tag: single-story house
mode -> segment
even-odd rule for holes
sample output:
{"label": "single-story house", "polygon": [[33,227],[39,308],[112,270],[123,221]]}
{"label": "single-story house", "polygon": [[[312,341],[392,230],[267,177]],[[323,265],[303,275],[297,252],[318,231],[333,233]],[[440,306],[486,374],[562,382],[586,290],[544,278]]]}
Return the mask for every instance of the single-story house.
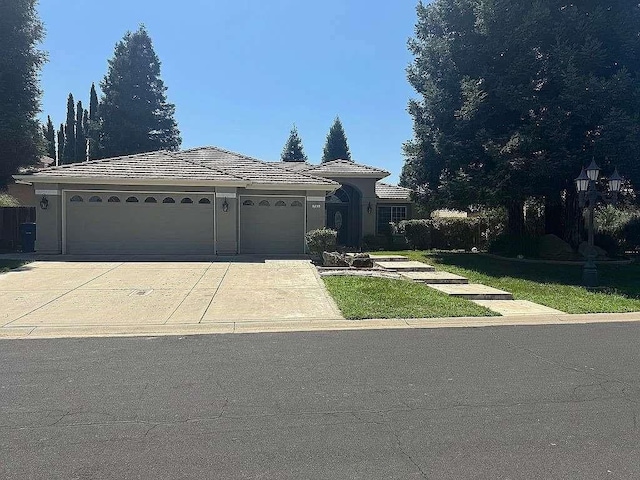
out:
{"label": "single-story house", "polygon": [[317,165],[302,163],[267,162],[214,147],[201,147],[177,152],[159,151],[52,167],[28,174],[16,175],[16,180],[32,184],[38,205],[36,251],[40,253],[91,254],[297,254],[305,252],[304,234],[308,231],[326,226],[337,230],[339,244],[346,246],[359,246],[363,236],[380,232],[391,221],[398,221],[411,216],[409,190],[379,182],[390,173],[380,169],[344,160],[337,160]]}

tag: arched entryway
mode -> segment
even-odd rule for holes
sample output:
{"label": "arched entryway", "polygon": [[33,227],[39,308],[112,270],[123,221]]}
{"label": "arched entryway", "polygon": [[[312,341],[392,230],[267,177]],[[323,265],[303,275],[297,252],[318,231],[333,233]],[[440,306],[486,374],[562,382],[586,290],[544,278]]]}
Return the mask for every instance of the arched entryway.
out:
{"label": "arched entryway", "polygon": [[349,185],[344,185],[326,198],[326,223],[327,227],[338,231],[337,242],[339,246],[356,247],[359,245],[361,222],[361,194],[357,189]]}

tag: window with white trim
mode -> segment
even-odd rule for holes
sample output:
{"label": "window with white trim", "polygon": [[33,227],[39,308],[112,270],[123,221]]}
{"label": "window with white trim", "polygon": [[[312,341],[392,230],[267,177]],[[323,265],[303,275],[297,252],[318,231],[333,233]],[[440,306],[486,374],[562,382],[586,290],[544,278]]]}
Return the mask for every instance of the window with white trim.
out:
{"label": "window with white trim", "polygon": [[388,233],[389,223],[396,223],[407,219],[407,206],[382,205],[378,205],[377,210],[377,226],[376,230],[377,234],[383,234]]}

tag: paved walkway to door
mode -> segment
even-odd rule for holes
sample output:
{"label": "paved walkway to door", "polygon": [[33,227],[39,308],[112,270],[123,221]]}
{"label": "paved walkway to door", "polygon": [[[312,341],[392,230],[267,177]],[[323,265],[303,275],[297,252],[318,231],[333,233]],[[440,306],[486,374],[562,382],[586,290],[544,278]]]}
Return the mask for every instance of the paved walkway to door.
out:
{"label": "paved walkway to door", "polygon": [[158,331],[169,330],[179,334],[181,326],[208,325],[207,331],[235,331],[238,324],[257,322],[317,321],[344,320],[310,262],[302,260],[267,260],[262,262],[126,262],[36,261],[16,270],[0,276],[0,331],[18,333],[36,330],[53,333],[90,331],[96,333],[126,333],[137,328]]}

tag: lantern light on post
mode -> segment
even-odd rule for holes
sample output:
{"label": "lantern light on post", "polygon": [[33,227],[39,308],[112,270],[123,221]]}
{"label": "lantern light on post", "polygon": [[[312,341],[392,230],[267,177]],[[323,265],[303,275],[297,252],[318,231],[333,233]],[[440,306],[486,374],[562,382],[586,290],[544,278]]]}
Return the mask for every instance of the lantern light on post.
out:
{"label": "lantern light on post", "polygon": [[45,210],[48,208],[49,202],[46,196],[43,196],[40,201],[39,204],[41,209]]}
{"label": "lantern light on post", "polygon": [[575,179],[576,187],[576,188],[579,193],[586,192],[588,189],[590,180],[584,168],[583,168],[580,175]]}
{"label": "lantern light on post", "polygon": [[619,174],[617,168],[616,168],[614,172],[609,178],[608,182],[610,191],[614,193],[616,193],[620,192],[623,180],[623,179]]}
{"label": "lantern light on post", "polygon": [[595,162],[595,160],[592,160],[591,164],[588,166],[586,172],[589,179],[593,181],[597,181],[599,176],[600,170],[598,166]]}

